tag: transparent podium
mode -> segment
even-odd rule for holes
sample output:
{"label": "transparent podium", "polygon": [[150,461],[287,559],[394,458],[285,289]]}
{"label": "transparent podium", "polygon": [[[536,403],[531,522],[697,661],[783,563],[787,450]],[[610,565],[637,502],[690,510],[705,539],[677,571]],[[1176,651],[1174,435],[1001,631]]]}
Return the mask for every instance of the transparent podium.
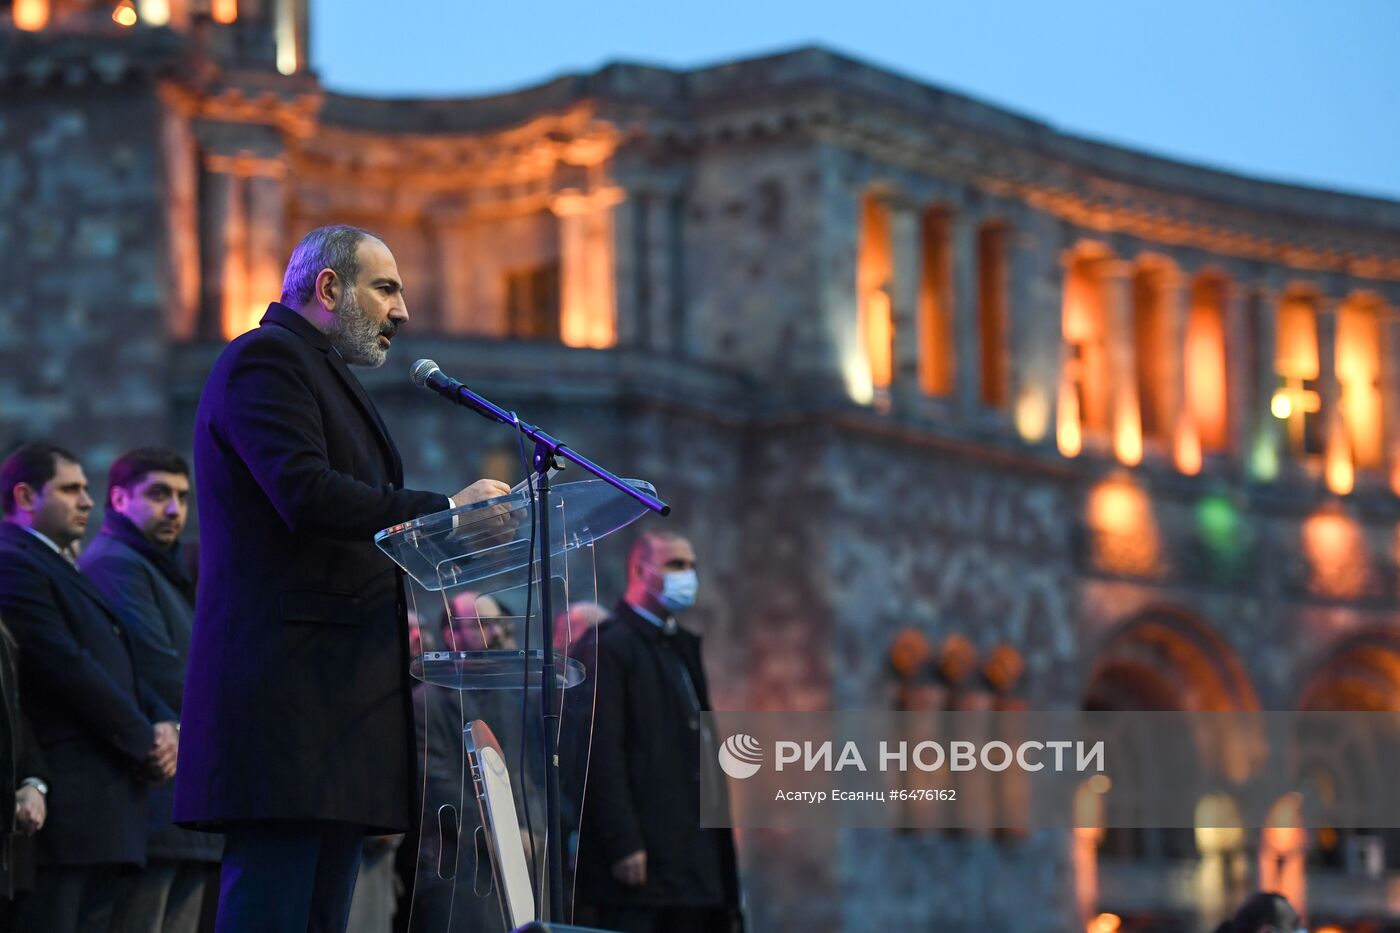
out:
{"label": "transparent podium", "polygon": [[[411,661],[419,760],[423,777],[418,828],[402,843],[416,863],[409,927],[412,933],[507,931],[541,918],[549,840],[546,758],[560,732],[564,690],[582,681],[586,670],[568,652],[602,611],[598,608],[594,543],[642,517],[649,509],[607,482],[590,480],[552,486],[543,509],[531,486],[523,485],[504,497],[426,516],[379,532],[375,543],[429,595],[425,605],[414,600],[425,648]],[[546,715],[542,677],[547,668],[553,672],[552,717]],[[542,606],[553,607],[552,644],[545,645]],[[637,492],[655,495],[649,482],[625,480]]]}

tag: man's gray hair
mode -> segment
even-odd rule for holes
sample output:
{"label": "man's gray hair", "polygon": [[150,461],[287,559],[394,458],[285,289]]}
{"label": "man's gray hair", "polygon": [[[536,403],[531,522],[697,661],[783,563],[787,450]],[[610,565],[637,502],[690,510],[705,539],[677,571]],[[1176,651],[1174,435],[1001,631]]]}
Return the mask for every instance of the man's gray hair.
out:
{"label": "man's gray hair", "polygon": [[347,289],[355,283],[359,271],[357,252],[359,244],[367,238],[381,239],[374,234],[364,229],[348,225],[332,225],[317,228],[306,234],[294,249],[285,271],[280,303],[299,310],[314,297],[316,280],[323,269],[332,269]]}

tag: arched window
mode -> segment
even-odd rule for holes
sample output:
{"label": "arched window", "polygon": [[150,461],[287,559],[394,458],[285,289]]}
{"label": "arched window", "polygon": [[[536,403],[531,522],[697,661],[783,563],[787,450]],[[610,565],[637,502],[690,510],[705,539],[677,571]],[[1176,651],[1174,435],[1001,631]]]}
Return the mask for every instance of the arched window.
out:
{"label": "arched window", "polygon": [[978,326],[981,376],[980,399],[988,407],[999,408],[1005,406],[1008,393],[1006,367],[1007,350],[1005,337],[1007,313],[1008,273],[1008,228],[1001,221],[990,221],[979,228],[977,240],[978,296]]}
{"label": "arched window", "polygon": [[887,389],[892,381],[894,332],[891,295],[893,280],[890,209],[877,194],[867,194],[862,202],[857,278],[859,329],[871,382],[875,389]]}
{"label": "arched window", "polygon": [[1229,284],[1223,275],[1208,273],[1199,276],[1192,282],[1184,359],[1186,403],[1203,451],[1220,451],[1227,448],[1230,430],[1228,397],[1230,389],[1226,360],[1225,305]]}
{"label": "arched window", "polygon": [[1296,456],[1321,454],[1323,449],[1319,386],[1319,358],[1316,301],[1314,295],[1296,289],[1285,295],[1278,309],[1277,346],[1275,364],[1278,386],[1270,405],[1274,416],[1285,422],[1288,448]]}
{"label": "arched window", "polygon": [[927,395],[949,395],[954,389],[954,364],[952,262],[950,239],[950,213],[946,208],[934,207],[925,212],[922,219],[922,261],[919,301],[920,339],[919,367],[921,388]]}
{"label": "arched window", "polygon": [[1065,344],[1057,430],[1059,450],[1067,456],[1077,456],[1085,439],[1108,438],[1112,416],[1112,369],[1110,355],[1110,319],[1101,270],[1106,256],[1102,250],[1092,246],[1085,246],[1076,250],[1067,260],[1062,309],[1062,333]]}
{"label": "arched window", "polygon": [[1384,461],[1383,414],[1380,384],[1382,333],[1381,329],[1382,305],[1378,298],[1363,293],[1348,298],[1339,311],[1336,350],[1336,372],[1341,391],[1341,414],[1349,446],[1356,468],[1380,468]]}
{"label": "arched window", "polygon": [[1137,387],[1143,438],[1163,443],[1170,438],[1172,426],[1172,362],[1175,351],[1172,338],[1172,309],[1168,303],[1171,284],[1176,274],[1175,269],[1164,260],[1149,256],[1139,261],[1134,271],[1132,283],[1132,300]]}

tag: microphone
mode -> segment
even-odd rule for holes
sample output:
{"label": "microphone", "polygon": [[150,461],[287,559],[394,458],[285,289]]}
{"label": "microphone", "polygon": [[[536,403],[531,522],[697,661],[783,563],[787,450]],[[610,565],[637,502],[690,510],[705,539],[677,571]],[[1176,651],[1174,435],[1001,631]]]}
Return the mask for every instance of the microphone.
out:
{"label": "microphone", "polygon": [[512,420],[505,412],[495,409],[478,396],[462,383],[446,375],[440,368],[436,362],[430,359],[419,359],[414,364],[410,373],[413,383],[418,386],[429,389],[447,400],[472,410],[489,420],[511,424]]}

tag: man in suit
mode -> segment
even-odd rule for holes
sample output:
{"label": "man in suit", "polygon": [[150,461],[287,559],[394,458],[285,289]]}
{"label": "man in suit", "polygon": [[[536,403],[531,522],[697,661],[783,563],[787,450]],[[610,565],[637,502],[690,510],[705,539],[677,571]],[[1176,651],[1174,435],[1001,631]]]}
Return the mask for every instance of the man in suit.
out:
{"label": "man in suit", "polygon": [[176,787],[175,818],[183,824],[225,832],[225,850],[218,925],[221,933],[344,930],[364,836],[402,832],[409,822],[413,747],[406,607],[400,572],[372,543],[376,531],[426,514],[509,493],[506,484],[483,479],[449,496],[402,489],[402,462],[383,421],[349,366],[380,366],[399,327],[408,321],[402,281],[388,246],[362,229],[340,226],[315,229],[296,246],[286,270],[281,301],[270,305],[259,327],[226,346],[209,375],[197,410],[194,435],[200,534],[200,582],[183,711],[184,744]]}
{"label": "man in suit", "polygon": [[47,770],[42,761],[37,743],[19,705],[16,647],[12,636],[0,617],[0,702],[3,712],[0,716],[0,780],[0,931],[12,931],[15,900],[23,897],[33,886],[32,836],[43,828],[46,818]]}
{"label": "man in suit", "polygon": [[713,748],[700,714],[710,707],[699,636],[680,626],[677,617],[693,604],[698,586],[695,551],[687,539],[669,531],[644,533],[629,553],[627,591],[613,618],[588,631],[572,652],[588,669],[588,681],[569,691],[575,727],[588,729],[590,706],[596,699],[591,754],[582,742],[573,742],[574,801],[587,754],[587,776],[577,848],[577,897],[581,921],[624,933],[729,933],[742,925],[734,846],[730,830],[700,828],[700,768],[716,764],[714,750],[701,754],[701,744]]}
{"label": "man in suit", "polygon": [[52,932],[108,930],[119,913],[123,870],[145,862],[147,781],[168,778],[174,771],[178,745],[173,712],[152,694],[142,695],[124,626],[100,592],[67,557],[68,549],[83,536],[92,505],[82,467],[73,455],[49,444],[26,444],[0,464],[0,615],[14,636],[19,652],[20,702],[45,757],[49,777],[47,826],[37,838],[38,871],[34,891],[19,910],[18,929]]}
{"label": "man in suit", "polygon": [[[180,539],[188,513],[190,483],[188,463],[172,450],[147,446],[123,453],[109,468],[106,514],[98,536],[85,550],[79,564],[120,616],[132,645],[138,677],[179,715],[194,613],[194,584],[185,567]],[[219,837],[172,826],[173,784],[165,781],[151,789],[146,869],[134,880],[123,909],[123,933],[194,933],[198,925],[206,882],[222,854]]]}

